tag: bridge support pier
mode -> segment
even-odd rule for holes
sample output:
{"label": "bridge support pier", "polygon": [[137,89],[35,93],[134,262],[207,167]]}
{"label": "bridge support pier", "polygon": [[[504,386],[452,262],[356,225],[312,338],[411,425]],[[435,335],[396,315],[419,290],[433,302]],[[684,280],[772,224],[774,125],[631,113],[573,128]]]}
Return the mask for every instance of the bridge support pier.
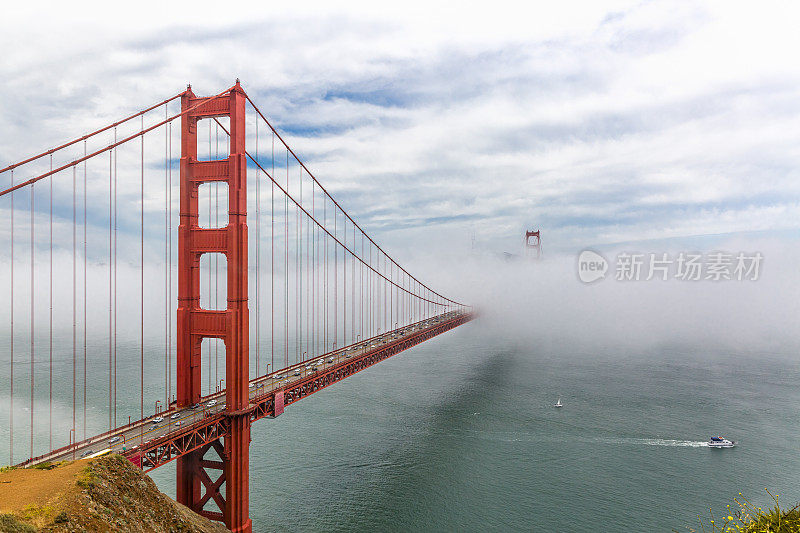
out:
{"label": "bridge support pier", "polygon": [[[249,453],[251,414],[249,403],[249,360],[248,259],[245,129],[245,95],[238,82],[225,96],[197,98],[189,87],[182,97],[180,187],[180,223],[178,235],[177,388],[177,407],[193,405],[201,400],[201,343],[203,338],[221,338],[225,344],[226,366],[226,393],[224,446],[219,439],[177,459],[177,500],[207,518],[223,521],[230,531],[250,533],[252,528],[249,512]],[[227,309],[209,310],[200,308],[200,258],[205,253],[224,253],[227,260]],[[197,155],[197,121],[229,116],[230,147],[228,159],[199,161]],[[223,182],[228,186],[228,225],[223,228],[199,228],[198,197],[200,183]],[[212,499],[220,511],[205,510],[205,506]],[[214,470],[222,471],[215,480],[208,472]],[[205,457],[213,449],[218,458]],[[224,498],[220,489],[225,484]]]}
{"label": "bridge support pier", "polygon": [[191,509],[197,511],[197,503],[200,499],[200,482],[199,471],[200,467],[199,462],[203,454],[200,450],[196,450],[180,457],[176,461],[176,475],[177,479],[176,496],[177,501],[185,505]]}
{"label": "bridge support pier", "polygon": [[230,451],[228,458],[225,462],[226,493],[227,507],[225,513],[225,524],[233,533],[242,532],[249,533],[253,530],[249,516],[249,455],[250,433],[250,418],[249,413],[244,415],[238,415],[231,418],[231,427],[230,438],[226,437],[226,446]]}

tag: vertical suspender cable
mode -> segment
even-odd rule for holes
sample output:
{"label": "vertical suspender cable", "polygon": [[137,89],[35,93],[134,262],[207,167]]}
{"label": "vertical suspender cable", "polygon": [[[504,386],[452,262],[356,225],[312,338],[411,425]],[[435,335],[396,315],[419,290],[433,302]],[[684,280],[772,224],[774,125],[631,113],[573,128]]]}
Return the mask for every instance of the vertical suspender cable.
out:
{"label": "vertical suspender cable", "polygon": [[382,332],[383,322],[382,310],[383,308],[381,288],[383,284],[381,277],[377,274],[381,272],[380,250],[376,250],[375,262],[376,264],[375,282],[376,316],[376,334]]}
{"label": "vertical suspender cable", "polygon": [[393,284],[394,280],[394,272],[393,263],[389,262],[388,266],[389,278],[388,292],[389,296],[387,301],[389,309],[389,325],[388,329],[394,329],[394,310],[393,306],[394,300],[394,290],[395,288]]}
{"label": "vertical suspender cable", "polygon": [[[374,300],[373,296],[374,284],[374,280],[372,274],[372,270],[367,271],[369,288],[368,295],[369,317],[369,336],[372,337],[375,331],[374,320],[375,315],[374,310]],[[370,242],[369,249],[369,266],[372,267],[372,245]]]}
{"label": "vertical suspender cable", "polygon": [[[275,187],[274,181],[271,181],[271,250],[270,254],[271,264],[271,274],[270,278],[271,296],[271,304],[270,308],[271,320],[271,367],[274,372],[275,358],[274,360],[275,348],[274,338],[275,320],[275,306],[274,302],[275,290],[275,274],[274,251],[274,243],[275,233],[274,229],[275,221],[275,207],[274,203]],[[274,145],[275,135],[273,131],[272,136],[272,176],[275,176],[274,149]]]}
{"label": "vertical suspender cable", "polygon": [[[169,128],[166,124],[164,127],[165,137],[165,174],[164,178],[165,193],[164,216],[165,233],[164,250],[165,257],[164,270],[164,296],[165,294],[164,307],[165,316],[164,323],[164,364],[165,388],[169,389],[170,385],[169,360],[169,331],[170,327],[169,308],[169,256],[168,243],[170,230],[169,229],[168,215],[169,207],[169,157],[168,153],[169,133]],[[140,410],[140,419],[144,419],[143,412],[143,402],[144,390],[143,381],[144,365],[142,359],[141,364],[141,387]],[[168,119],[168,109],[165,103],[165,119]]]}
{"label": "vertical suspender cable", "polygon": [[295,272],[295,355],[295,362],[299,361],[300,349],[300,315],[301,311],[300,304],[301,276],[300,278],[301,270],[299,261],[300,259],[300,211],[299,206],[295,205],[295,262],[294,266]]}
{"label": "vertical suspender cable", "polygon": [[172,342],[172,320],[173,316],[172,309],[172,236],[172,175],[172,151],[171,147],[172,135],[172,121],[167,125],[168,129],[168,150],[169,154],[168,159],[168,196],[167,200],[168,208],[168,258],[167,262],[168,278],[167,304],[168,308],[167,331],[168,329],[167,354],[168,378],[169,382],[168,386],[171,394],[171,386],[172,382],[171,375],[172,363],[171,365]]}
{"label": "vertical suspender cable", "polygon": [[112,230],[113,170],[113,150],[109,150],[109,217],[108,221],[109,227],[109,263],[108,261],[109,271],[108,284],[109,294],[108,311],[109,315],[108,350],[109,348],[108,387],[109,417],[109,429],[112,429],[112,417],[113,413],[112,406],[112,356],[113,352],[112,335],[113,330],[112,311],[112,299],[113,295],[112,288]]}
{"label": "vertical suspender cable", "polygon": [[377,272],[375,275],[375,322],[378,326],[377,333],[383,331],[384,324],[383,315],[383,311],[386,307],[380,287],[384,286],[383,279],[378,275],[382,272],[381,267],[381,253],[378,249],[375,254],[375,264]]}
{"label": "vertical suspender cable", "polygon": [[[385,280],[380,282],[383,286],[383,331],[389,331],[389,324],[386,320],[386,303],[387,301],[386,296],[386,292],[389,288],[389,284]],[[386,276],[386,254],[383,254],[383,272]]]}
{"label": "vertical suspender cable", "polygon": [[[260,204],[260,169],[257,169],[255,182],[256,186],[256,280],[256,376],[260,376],[260,296]],[[258,162],[258,143],[259,139],[258,128],[259,119],[256,115],[255,125],[256,133],[256,159]]]}
{"label": "vertical suspender cable", "polygon": [[[53,320],[53,178],[53,174],[49,178],[49,293],[49,369],[48,373],[49,383],[49,443],[48,441],[49,450],[53,450],[52,443],[52,401],[53,383],[52,379],[53,361],[53,336],[52,332]],[[50,156],[50,169],[52,172],[52,153]]]}
{"label": "vertical suspender cable", "polygon": [[[140,394],[143,399],[144,393],[143,375],[144,361],[144,136],[143,132],[144,128],[143,120],[145,115],[142,115],[141,122],[142,133],[141,138],[141,170],[140,193],[140,222],[141,226],[140,241]],[[143,404],[139,407],[143,412]]]}
{"label": "vertical suspender cable", "polygon": [[[325,354],[328,350],[328,313],[329,309],[328,296],[328,237],[324,235],[324,280],[323,284],[324,290],[324,345],[322,351]],[[327,204],[326,197],[323,195],[323,226],[327,228]]]}
{"label": "vertical suspender cable", "polygon": [[[306,240],[307,276],[306,294],[307,304],[306,308],[307,312],[307,347],[309,358],[313,356],[313,302],[313,276],[314,272],[313,257],[313,245],[314,225],[312,220],[309,220],[307,226]],[[314,192],[312,180],[312,201]]]}
{"label": "vertical suspender cable", "polygon": [[33,457],[33,429],[34,407],[34,379],[35,339],[35,275],[34,271],[35,255],[35,242],[34,244],[35,232],[34,207],[35,207],[34,188],[33,184],[31,185],[30,216],[30,225],[31,233],[30,237],[31,271],[30,302],[30,406],[30,452],[29,457]]}
{"label": "vertical suspender cable", "polygon": [[[214,254],[214,309],[219,309],[219,277],[218,279],[219,254]],[[214,377],[215,385],[218,387],[220,383],[219,378],[219,339],[214,338],[215,359],[214,357],[215,369]],[[214,182],[215,202],[215,216],[214,227],[219,227],[219,182]],[[219,122],[215,126],[215,160],[219,160]]]}
{"label": "vertical suspender cable", "polygon": [[[303,220],[300,216],[300,206],[295,206],[295,219],[296,221],[294,229],[295,233],[295,268],[297,269],[295,291],[297,294],[297,304],[296,308],[297,314],[297,320],[295,323],[295,331],[297,351],[295,355],[295,362],[299,361],[303,348],[302,340],[303,322],[303,301],[300,296],[303,291],[303,257],[300,253],[300,248],[302,248],[303,224]],[[300,166],[300,204],[302,207],[303,199],[303,170]]]}
{"label": "vertical suspender cable", "polygon": [[401,278],[402,274],[400,270],[399,265],[395,263],[395,270],[398,280],[396,288],[395,297],[395,321],[399,326],[403,326],[403,318],[401,314],[401,303],[402,295],[399,284],[401,283]]}
{"label": "vertical suspender cable", "polygon": [[381,273],[381,265],[380,258],[381,254],[380,250],[376,250],[375,263],[376,263],[375,284],[376,312],[376,322],[377,328],[376,333],[380,333],[383,329],[384,322],[383,317],[383,313],[384,305],[382,299],[382,291],[383,281],[379,274]]}
{"label": "vertical suspender cable", "polygon": [[[117,169],[118,153],[116,147],[114,150],[114,194],[113,198],[114,208],[114,234],[113,245],[114,249],[113,260],[113,289],[114,295],[113,302],[113,341],[114,345],[113,350],[113,427],[116,427],[117,413],[117,313],[118,297],[117,290],[118,286],[117,279],[117,256],[118,244],[117,240],[118,218],[118,209],[117,202],[118,192]],[[115,143],[116,141],[116,128],[115,130]]]}
{"label": "vertical suspender cable", "polygon": [[[351,294],[351,342],[355,342],[356,337],[355,330],[355,272],[356,258],[354,254],[351,267],[352,273]],[[354,224],[353,226],[353,249],[355,255],[356,243],[356,229]]]}
{"label": "vertical suspender cable", "polygon": [[[318,327],[317,312],[317,287],[318,275],[316,247],[317,239],[317,229],[315,224],[312,228],[312,291],[312,346],[311,350],[316,357],[317,353],[317,331]],[[314,181],[312,179],[312,219],[315,219],[315,201],[316,193]]]}
{"label": "vertical suspender cable", "polygon": [[[399,305],[400,295],[399,288],[396,284],[393,288],[393,324],[397,324],[398,327],[400,322],[399,309]],[[398,265],[393,262],[392,265],[392,271],[393,279],[396,274],[399,274],[397,267]]]}
{"label": "vertical suspender cable", "polygon": [[347,219],[343,217],[343,240],[345,249],[343,251],[343,268],[342,272],[343,276],[343,309],[342,307],[343,321],[342,330],[343,340],[342,344],[343,346],[347,345],[347,326],[346,322],[347,314],[347,285],[346,281],[347,267],[347,257],[346,248],[347,230],[346,225]]}
{"label": "vertical suspender cable", "polygon": [[[14,195],[12,190],[11,197],[11,232],[10,255],[11,264],[10,279],[10,383],[10,397],[9,420],[9,464],[13,466],[13,428],[14,406]],[[11,186],[14,187],[14,172],[12,168],[11,173]]]}
{"label": "vertical suspender cable", "polygon": [[[407,295],[405,291],[401,295],[400,310],[400,314],[403,325],[407,325],[408,321],[406,313],[406,305]],[[401,272],[401,283],[404,290],[406,286],[405,277],[405,273]]]}
{"label": "vertical suspender cable", "polygon": [[[312,222],[310,219],[306,225],[305,242],[305,249],[306,281],[306,338],[306,346],[307,358],[311,356],[310,331],[311,333],[310,310],[311,303],[310,298],[311,272],[310,240],[311,238]],[[302,167],[301,165],[301,181],[302,179]]]}
{"label": "vertical suspender cable", "polygon": [[[285,204],[284,215],[284,248],[285,252],[284,265],[284,275],[285,279],[284,288],[284,361],[284,367],[288,367],[288,353],[289,347],[288,330],[289,324],[288,295],[289,291],[288,264],[288,229],[289,225],[288,212],[288,196],[284,195]],[[286,190],[288,193],[289,187],[289,181],[288,148],[286,151]]]}
{"label": "vertical suspender cable", "polygon": [[359,283],[360,321],[360,330],[362,341],[365,336],[364,331],[364,285],[363,276],[364,240],[364,236],[362,231],[361,234],[361,245],[360,250],[361,260],[359,264],[359,274],[360,278]]}
{"label": "vertical suspender cable", "polygon": [[[86,440],[86,416],[87,400],[86,396],[87,388],[87,367],[88,345],[87,335],[88,331],[87,320],[87,266],[88,262],[87,257],[88,246],[87,231],[87,208],[88,204],[87,197],[87,164],[84,160],[83,191],[84,195],[83,216],[83,257],[84,261],[83,276],[83,339],[84,343],[83,350],[83,419],[82,427],[83,431],[83,440]],[[87,152],[87,144],[84,140],[84,157]]]}
{"label": "vertical suspender cable", "polygon": [[[321,353],[323,325],[323,293],[322,288],[323,272],[322,267],[323,263],[322,256],[322,242],[321,244],[322,233],[319,226],[315,226],[314,230],[314,251],[315,273],[315,327],[314,354],[317,355]],[[312,204],[312,212],[316,221],[315,209],[316,197],[316,187],[314,190],[314,200]]]}
{"label": "vertical suspender cable", "polygon": [[302,235],[303,219],[300,210],[303,201],[302,186],[302,167],[298,165],[300,171],[299,184],[299,190],[300,206],[296,209],[298,221],[297,229],[298,237],[297,241],[298,245],[297,255],[299,263],[298,268],[299,279],[298,292],[298,315],[299,319],[298,338],[299,351],[302,355],[303,341],[303,326],[302,315],[303,309],[302,302],[303,274]]}
{"label": "vertical suspender cable", "polygon": [[[204,339],[200,341],[205,343],[208,349],[207,351],[208,361],[208,395],[215,391],[212,385],[212,374],[211,339]],[[208,270],[208,297],[207,302],[208,308],[216,308],[212,303],[212,273],[213,271],[211,262],[212,260],[209,256],[209,260],[207,264]],[[209,184],[206,188],[208,191],[208,227],[210,227],[212,223],[211,185]],[[210,125],[209,124],[208,157],[211,160],[212,148],[212,134]]]}
{"label": "vertical suspender cable", "polygon": [[[338,347],[338,330],[339,332],[338,315],[339,302],[338,299],[338,245],[335,241],[332,243],[334,254],[334,331],[334,339],[333,346]],[[334,229],[334,237],[338,239],[337,225],[338,217],[336,212],[337,208],[335,203],[333,207]]]}
{"label": "vertical suspender cable", "polygon": [[72,283],[72,308],[72,377],[72,431],[73,437],[76,437],[76,421],[77,399],[76,395],[77,375],[76,367],[77,365],[77,262],[77,167],[73,166],[73,218]]}

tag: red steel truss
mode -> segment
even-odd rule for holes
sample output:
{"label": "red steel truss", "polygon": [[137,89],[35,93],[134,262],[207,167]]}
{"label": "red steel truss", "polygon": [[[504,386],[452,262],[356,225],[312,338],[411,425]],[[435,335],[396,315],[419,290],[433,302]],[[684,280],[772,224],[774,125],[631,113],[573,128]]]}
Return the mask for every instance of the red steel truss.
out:
{"label": "red steel truss", "polygon": [[[453,319],[422,330],[417,333],[383,345],[368,352],[344,361],[324,371],[290,382],[283,388],[252,399],[247,410],[251,423],[262,418],[279,416],[283,411],[283,407],[308,396],[394,355],[472,320],[474,314],[464,314]],[[199,451],[206,452],[209,444],[227,436],[230,431],[230,418],[223,413],[210,415],[202,421],[186,427],[165,437],[148,442],[137,449],[126,452],[126,456],[145,471],[149,471],[176,459],[180,459]]]}

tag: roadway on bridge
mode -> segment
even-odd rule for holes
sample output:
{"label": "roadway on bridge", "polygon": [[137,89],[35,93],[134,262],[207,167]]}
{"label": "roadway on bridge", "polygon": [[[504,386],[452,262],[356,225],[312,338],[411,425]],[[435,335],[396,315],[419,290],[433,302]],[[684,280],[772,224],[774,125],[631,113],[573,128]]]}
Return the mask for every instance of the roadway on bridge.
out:
{"label": "roadway on bridge", "polygon": [[[34,464],[46,461],[56,461],[82,458],[104,451],[122,452],[135,450],[141,445],[165,436],[225,410],[225,389],[203,398],[201,402],[193,406],[180,409],[173,407],[169,410],[138,421],[126,427],[80,442],[66,450],[62,449],[38,458],[29,464]],[[284,387],[291,383],[318,372],[326,370],[354,356],[360,356],[382,345],[399,339],[453,318],[459,312],[451,311],[371,338],[366,340],[302,362],[285,369],[250,380],[250,399],[255,398]]]}

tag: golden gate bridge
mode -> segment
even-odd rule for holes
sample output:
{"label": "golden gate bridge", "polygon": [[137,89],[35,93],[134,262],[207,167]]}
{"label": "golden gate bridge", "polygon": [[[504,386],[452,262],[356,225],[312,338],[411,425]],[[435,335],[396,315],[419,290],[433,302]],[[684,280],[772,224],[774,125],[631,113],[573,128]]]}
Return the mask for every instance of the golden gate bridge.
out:
{"label": "golden gate bridge", "polygon": [[[252,531],[249,515],[249,448],[251,423],[281,415],[285,407],[382,360],[473,319],[472,308],[444,296],[409,273],[378,245],[325,189],[237,82],[233,87],[211,97],[196,97],[190,86],[182,92],[113,123],[0,170],[0,204],[7,254],[2,264],[7,315],[7,383],[9,463],[25,465],[118,452],[146,472],[176,460],[177,500],[202,515],[223,522],[231,531]],[[106,427],[98,427],[96,410],[107,409]],[[153,383],[151,374],[163,372],[163,387]]]}

